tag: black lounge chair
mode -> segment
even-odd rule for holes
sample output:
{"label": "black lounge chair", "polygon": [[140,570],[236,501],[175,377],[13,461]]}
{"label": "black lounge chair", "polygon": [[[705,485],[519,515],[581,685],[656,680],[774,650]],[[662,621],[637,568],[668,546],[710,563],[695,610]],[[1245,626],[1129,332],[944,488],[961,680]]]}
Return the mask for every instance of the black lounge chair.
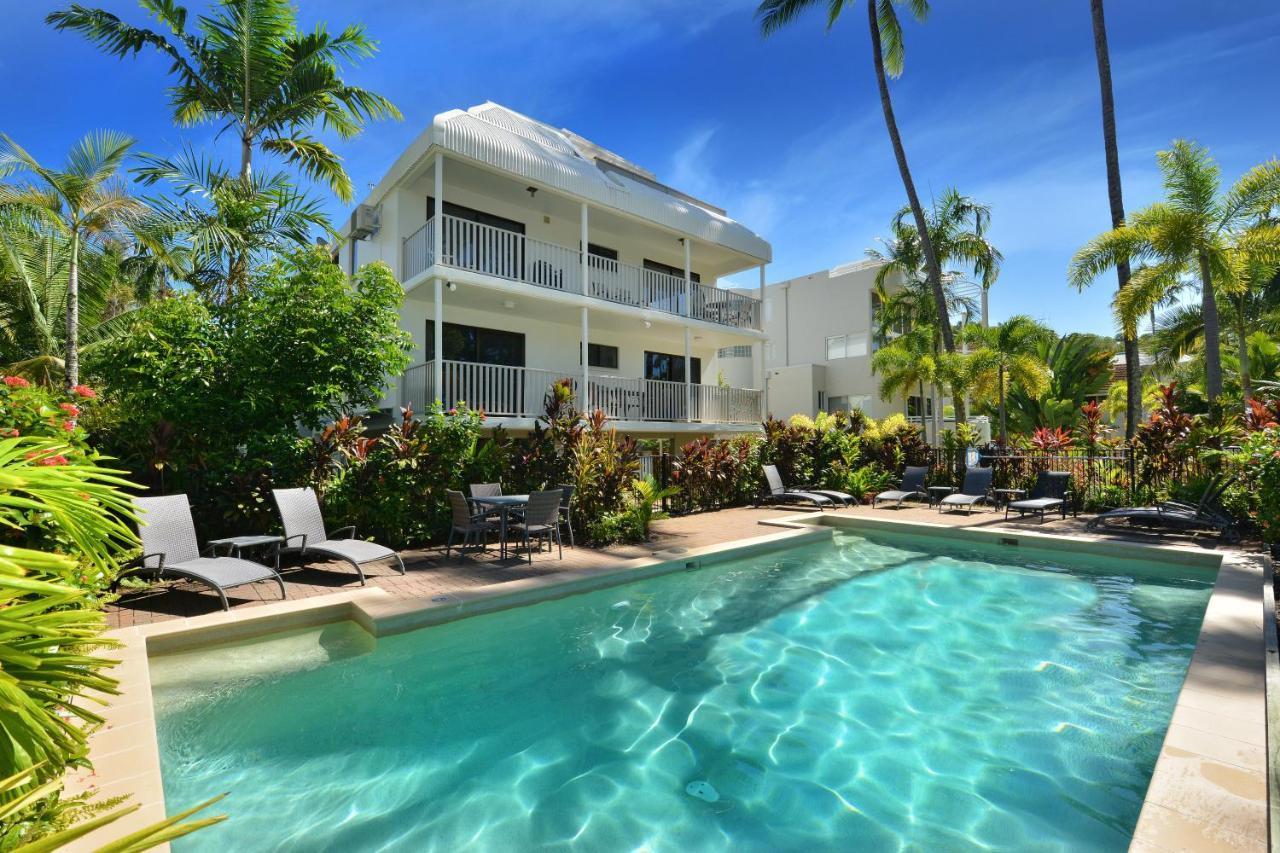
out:
{"label": "black lounge chair", "polygon": [[1218,509],[1217,505],[1223,494],[1233,481],[1232,477],[1219,476],[1210,480],[1197,506],[1177,501],[1166,501],[1154,506],[1117,508],[1097,515],[1087,523],[1086,530],[1097,532],[1115,528],[1114,523],[1124,522],[1130,527],[1140,527],[1152,532],[1167,532],[1189,534],[1206,531],[1216,532],[1221,540],[1228,542],[1239,541],[1239,530],[1235,520]]}
{"label": "black lounge chair", "polygon": [[929,466],[909,466],[905,469],[898,489],[879,493],[872,500],[873,507],[881,501],[896,501],[896,506],[900,508],[904,501],[914,498],[928,500],[928,494],[925,490],[925,482],[929,472]]}
{"label": "black lounge chair", "polygon": [[803,501],[811,503],[821,509],[834,505],[834,499],[826,495],[810,491],[790,491],[785,488],[780,474],[775,465],[766,465],[762,467],[769,487],[769,494],[766,499],[767,503],[782,504],[792,504]]}
{"label": "black lounge chair", "polygon": [[288,597],[282,578],[274,568],[244,559],[212,556],[212,548],[206,548],[204,557],[199,549],[189,503],[185,494],[157,497],[134,497],[133,502],[139,517],[138,531],[144,553],[141,558],[143,569],[154,569],[162,579],[167,575],[202,583],[213,589],[219,596],[223,610],[230,610],[226,591],[239,586],[265,581],[275,581],[279,586],[282,599]]}
{"label": "black lounge chair", "polygon": [[939,503],[939,512],[952,508],[964,507],[967,515],[971,512],[972,506],[978,503],[989,503],[991,499],[992,478],[994,473],[992,468],[974,467],[969,467],[966,471],[960,492],[947,495]]}
{"label": "black lounge chair", "polygon": [[1008,519],[1010,510],[1018,512],[1021,518],[1029,514],[1038,514],[1042,523],[1046,520],[1047,511],[1058,510],[1065,519],[1070,496],[1070,474],[1066,472],[1040,471],[1029,495],[1025,498],[1008,502],[1005,507],[1005,518]]}

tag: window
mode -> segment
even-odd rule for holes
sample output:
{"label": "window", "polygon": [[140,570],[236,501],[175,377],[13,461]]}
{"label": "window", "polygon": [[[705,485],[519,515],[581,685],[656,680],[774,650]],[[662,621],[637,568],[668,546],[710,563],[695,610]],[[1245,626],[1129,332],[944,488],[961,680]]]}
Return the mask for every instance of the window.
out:
{"label": "window", "polygon": [[[449,361],[515,366],[525,366],[525,335],[520,333],[455,324],[446,322],[443,328],[443,338],[444,360]],[[426,337],[425,356],[427,361],[434,360],[434,320],[427,319],[426,324]]]}
{"label": "window", "polygon": [[[907,417],[921,417],[921,398],[918,396],[910,396],[907,400]],[[933,402],[932,398],[926,397],[923,401],[923,407],[924,417],[932,417],[933,413]]]}
{"label": "window", "polygon": [[587,347],[588,357],[588,366],[614,370],[618,369],[619,359],[619,348],[615,346],[592,343],[588,343]]}
{"label": "window", "polygon": [[828,401],[828,412],[843,411],[847,412],[855,410],[865,411],[870,403],[870,395],[831,395]]}
{"label": "window", "polygon": [[[683,280],[684,276],[684,269],[645,258],[643,262],[644,269],[669,275],[679,278]],[[691,271],[690,276],[692,282],[700,282],[700,277],[697,272]]]}
{"label": "window", "polygon": [[[685,382],[684,357],[672,354],[646,351],[644,355],[644,378],[654,380]],[[701,384],[701,366],[699,358],[694,357],[690,359],[692,376],[690,380],[693,384]]]}
{"label": "window", "polygon": [[826,360],[830,361],[843,358],[864,357],[868,354],[868,336],[864,333],[856,333],[852,334],[839,335],[826,338]]}
{"label": "window", "polygon": [[826,392],[820,389],[817,393],[817,411],[822,412],[827,410]]}
{"label": "window", "polygon": [[[526,234],[525,227],[523,223],[445,201],[444,206],[444,211],[446,215],[483,225],[486,225],[520,234]],[[435,198],[427,196],[427,216],[429,220],[434,215],[435,207]]]}
{"label": "window", "polygon": [[720,348],[717,352],[717,357],[722,359],[731,358],[749,358],[753,354],[751,345],[737,345],[735,346]]}

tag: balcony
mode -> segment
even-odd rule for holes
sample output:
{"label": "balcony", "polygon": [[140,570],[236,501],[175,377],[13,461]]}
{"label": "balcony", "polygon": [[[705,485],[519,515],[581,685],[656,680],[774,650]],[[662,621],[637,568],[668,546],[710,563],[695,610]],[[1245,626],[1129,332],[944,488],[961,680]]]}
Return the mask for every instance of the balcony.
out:
{"label": "balcony", "polygon": [[[576,394],[582,375],[541,369],[445,360],[442,365],[443,387],[441,394],[434,387],[434,362],[428,362],[410,367],[400,381],[400,405],[410,405],[419,413],[438,398],[447,409],[463,403],[494,417],[534,419],[542,414],[548,389],[557,381],[570,378]],[[689,422],[712,424],[758,424],[762,419],[762,393],[757,390],[598,375],[589,377],[589,408],[602,410],[609,418],[622,421]]]}
{"label": "balcony", "polygon": [[[440,265],[568,293],[583,294],[580,251],[499,228],[444,214],[443,255]],[[649,309],[735,328],[759,329],[761,316],[759,299],[691,281],[686,296],[686,281],[680,277],[592,255],[588,256],[588,296],[607,302]],[[435,216],[402,242],[402,270],[406,281],[434,266]]]}

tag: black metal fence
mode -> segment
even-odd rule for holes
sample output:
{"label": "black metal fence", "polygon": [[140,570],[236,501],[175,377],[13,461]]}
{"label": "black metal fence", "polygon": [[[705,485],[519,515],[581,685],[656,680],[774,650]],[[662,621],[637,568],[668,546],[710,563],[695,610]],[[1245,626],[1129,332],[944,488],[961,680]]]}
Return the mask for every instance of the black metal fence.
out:
{"label": "black metal fence", "polygon": [[[994,468],[993,488],[1030,488],[1039,471],[1065,472],[1071,475],[1073,499],[1077,509],[1095,510],[1122,505],[1149,502],[1182,486],[1197,483],[1217,472],[1208,470],[1196,457],[1176,460],[1151,457],[1140,448],[1126,446],[1086,449],[1081,448],[1041,450],[990,445],[966,450],[963,464]],[[955,485],[962,464],[956,458],[957,451],[944,448],[932,448],[932,482]]]}

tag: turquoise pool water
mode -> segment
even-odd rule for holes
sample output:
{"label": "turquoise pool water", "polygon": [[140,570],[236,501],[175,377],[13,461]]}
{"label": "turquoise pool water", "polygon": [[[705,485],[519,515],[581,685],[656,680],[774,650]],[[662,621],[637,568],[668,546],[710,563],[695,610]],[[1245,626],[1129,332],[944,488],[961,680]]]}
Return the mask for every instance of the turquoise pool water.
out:
{"label": "turquoise pool water", "polygon": [[166,800],[171,813],[225,790],[229,822],[176,843],[177,849],[733,851],[955,849],[1122,850],[1126,847],[1196,638],[1212,581],[1211,572],[1117,560],[1086,562],[1022,550],[937,550],[938,540],[840,534],[833,543],[806,546],[373,641],[351,624],[282,635],[268,641],[152,660]]}

